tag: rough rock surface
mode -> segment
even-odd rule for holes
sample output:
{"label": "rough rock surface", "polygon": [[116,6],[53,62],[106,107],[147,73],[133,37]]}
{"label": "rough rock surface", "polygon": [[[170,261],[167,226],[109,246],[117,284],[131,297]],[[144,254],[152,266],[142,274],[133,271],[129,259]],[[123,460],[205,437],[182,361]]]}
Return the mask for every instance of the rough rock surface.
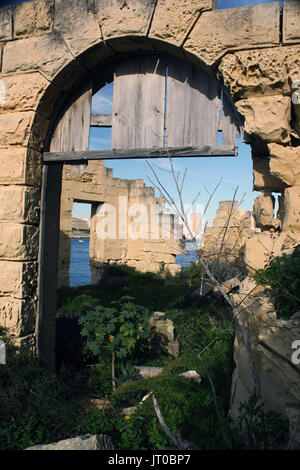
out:
{"label": "rough rock surface", "polygon": [[45,451],[54,450],[56,451],[61,450],[76,450],[80,451],[85,450],[89,451],[93,450],[113,450],[113,445],[110,437],[102,434],[98,435],[91,435],[87,434],[89,435],[84,435],[73,438],[67,439],[53,443],[47,444],[43,444],[28,448],[25,450],[47,450]]}

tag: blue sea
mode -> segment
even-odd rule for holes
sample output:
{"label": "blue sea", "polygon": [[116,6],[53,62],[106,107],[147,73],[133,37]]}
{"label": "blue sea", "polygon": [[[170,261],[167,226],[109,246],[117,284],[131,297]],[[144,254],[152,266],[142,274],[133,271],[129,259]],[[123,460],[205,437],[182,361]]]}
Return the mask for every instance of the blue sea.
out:
{"label": "blue sea", "polygon": [[[89,263],[89,252],[90,238],[82,238],[80,243],[79,239],[73,238],[71,244],[71,261],[69,275],[70,273],[70,285],[71,287],[91,284],[91,271]],[[189,266],[190,263],[196,261],[195,251],[189,248],[189,244],[187,244],[188,254],[186,255],[177,255],[176,260],[176,264],[179,264],[184,267]]]}

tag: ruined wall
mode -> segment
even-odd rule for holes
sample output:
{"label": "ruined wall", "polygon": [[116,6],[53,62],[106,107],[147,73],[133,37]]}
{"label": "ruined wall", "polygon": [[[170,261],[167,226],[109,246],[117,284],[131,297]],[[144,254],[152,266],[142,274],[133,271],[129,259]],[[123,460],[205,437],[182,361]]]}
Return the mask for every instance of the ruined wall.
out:
{"label": "ruined wall", "polygon": [[243,209],[239,209],[239,203],[236,201],[220,201],[218,210],[216,211],[216,215],[211,227],[207,227],[205,231],[202,248],[204,256],[209,258],[220,257],[225,261],[234,261],[241,253],[241,249],[247,240],[253,236],[254,232],[251,226],[251,216],[250,211]]}
{"label": "ruined wall", "polygon": [[[125,3],[120,0],[37,0],[12,7],[0,8],[0,79],[1,83],[0,132],[0,292],[1,324],[9,328],[20,341],[35,341],[37,331],[46,325],[53,338],[46,345],[50,358],[54,351],[55,312],[45,316],[37,315],[38,290],[40,199],[43,149],[48,149],[47,137],[52,119],[69,93],[90,75],[95,73],[120,54],[141,51],[166,51],[202,65],[209,73],[223,81],[243,118],[247,141],[251,145],[254,167],[254,188],[262,193],[255,205],[255,221],[262,231],[246,242],[246,258],[253,269],[264,264],[270,253],[264,246],[277,247],[278,251],[299,241],[299,112],[296,104],[292,105],[293,82],[299,80],[300,50],[300,3],[296,0],[286,0],[281,13],[279,2],[224,10],[216,10],[215,0],[129,0]],[[279,216],[274,218],[273,198],[274,192],[281,194]],[[236,354],[238,380],[245,385],[247,380],[241,376],[241,360]],[[281,352],[289,358],[290,350],[285,346]],[[270,329],[270,341],[279,335]],[[266,404],[276,408],[277,400]],[[282,364],[276,363],[276,368],[283,369]],[[283,380],[280,386],[283,391],[285,386]],[[248,312],[249,320],[255,318]]]}
{"label": "ruined wall", "polygon": [[[166,213],[163,199],[155,197],[155,192],[154,188],[146,186],[143,180],[129,180],[113,177],[111,169],[105,167],[103,161],[89,161],[83,175],[77,175],[71,174],[69,165],[64,165],[61,200],[59,261],[58,280],[58,287],[69,285],[69,274],[72,231],[72,215],[73,201],[92,203],[92,212],[90,232],[90,261],[92,276],[92,283],[96,283],[101,277],[103,263],[124,263],[143,271],[158,272],[162,264],[171,272],[177,272],[181,267],[175,264],[177,254],[181,254],[182,250],[180,242],[182,228],[174,219],[164,238],[162,230],[163,220],[162,216],[169,217]],[[140,233],[141,238],[133,239],[129,230],[131,221],[136,218],[130,215],[130,211],[134,204],[140,204],[148,214],[137,229]],[[97,231],[97,226],[105,215],[97,213],[97,209],[101,207],[103,203],[109,204],[115,213],[115,217],[111,225],[113,229],[110,233],[102,233],[109,229],[108,224]],[[154,227],[152,210],[158,206],[161,214],[158,220],[158,226]],[[156,227],[159,233],[153,233]],[[176,233],[176,239],[174,235],[174,229]],[[124,223],[124,227],[119,226]]]}

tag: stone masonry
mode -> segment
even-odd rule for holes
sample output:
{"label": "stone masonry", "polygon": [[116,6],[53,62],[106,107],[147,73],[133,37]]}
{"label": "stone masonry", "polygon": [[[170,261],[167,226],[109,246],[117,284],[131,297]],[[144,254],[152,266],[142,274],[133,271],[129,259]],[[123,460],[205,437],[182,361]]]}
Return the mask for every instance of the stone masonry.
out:
{"label": "stone masonry", "polygon": [[[254,190],[262,192],[254,207],[255,223],[262,231],[245,242],[245,256],[250,270],[260,268],[271,255],[300,243],[300,179],[299,90],[297,83],[300,77],[300,1],[285,0],[281,9],[279,1],[260,5],[218,10],[216,0],[56,0],[37,0],[0,9],[0,259],[0,302],[1,324],[9,329],[19,343],[28,341],[35,346],[38,333],[44,331],[44,348],[41,353],[48,364],[52,366],[54,354],[55,310],[44,314],[40,309],[43,293],[39,288],[38,276],[43,238],[40,234],[42,173],[42,152],[49,149],[51,138],[49,130],[64,102],[84,80],[104,69],[121,55],[139,52],[166,52],[201,65],[210,74],[220,80],[229,91],[233,103],[244,120],[244,138],[251,147],[253,160]],[[269,353],[258,347],[256,358],[261,381],[261,392],[269,408],[281,410],[288,417],[299,414],[299,377],[294,369],[289,371],[290,380],[285,381],[286,364],[276,357],[270,361]],[[235,341],[236,370],[235,381],[243,391],[243,398],[249,396],[251,388],[241,342]],[[266,340],[281,347],[281,354],[290,359],[291,354],[290,341],[284,329],[270,325]],[[246,310],[247,323],[256,322],[261,313]],[[274,193],[280,194],[278,215],[274,216]],[[242,394],[233,395],[232,410],[236,409]],[[290,433],[300,441],[299,430],[291,425]],[[255,345],[258,340],[255,327],[250,341]],[[48,285],[48,296],[55,292],[55,283]],[[270,383],[273,389],[272,400],[267,392]],[[57,179],[57,192],[62,182]],[[268,369],[268,381],[263,380]],[[296,416],[292,423],[300,423]],[[281,380],[274,380],[279,373]]]}
{"label": "stone masonry", "polygon": [[[92,283],[96,283],[101,277],[103,266],[108,263],[123,263],[143,271],[158,272],[163,264],[172,274],[179,270],[180,266],[175,264],[177,254],[182,254],[181,241],[182,227],[173,216],[166,213],[164,202],[163,198],[156,198],[154,188],[145,186],[144,180],[129,180],[112,177],[112,169],[105,167],[103,161],[89,161],[83,175],[75,175],[70,172],[70,166],[65,164],[63,176],[61,200],[58,287],[69,285],[69,272],[71,248],[72,226],[72,215],[73,201],[88,202],[92,204],[92,214],[90,228],[90,262],[92,274]],[[116,226],[114,232],[110,236],[103,238],[97,233],[97,226],[100,216],[97,211],[104,203],[112,206],[116,216]],[[134,239],[127,232],[131,221],[130,210],[135,204],[141,204],[147,212],[146,218],[139,229],[142,238]],[[151,220],[155,218],[153,211],[156,206],[161,215],[157,215],[158,225],[151,230]],[[170,221],[164,239],[163,222],[168,216]],[[125,233],[120,233],[121,223],[125,225]],[[154,233],[156,228],[159,233]]]}
{"label": "stone masonry", "polygon": [[236,201],[221,201],[214,220],[211,227],[207,227],[205,231],[203,243],[203,253],[207,258],[221,257],[225,260],[230,261],[234,260],[240,254],[240,250],[243,246],[248,238],[253,237],[253,230],[251,227],[251,218],[250,211],[238,208],[239,203]]}

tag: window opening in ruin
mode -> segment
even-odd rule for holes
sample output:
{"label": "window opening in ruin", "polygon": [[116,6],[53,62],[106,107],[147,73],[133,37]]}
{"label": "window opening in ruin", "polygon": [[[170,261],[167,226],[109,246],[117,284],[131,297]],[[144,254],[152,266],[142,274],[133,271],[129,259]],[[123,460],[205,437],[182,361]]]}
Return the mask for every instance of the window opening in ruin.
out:
{"label": "window opening in ruin", "polygon": [[71,255],[69,273],[69,282],[71,287],[91,284],[90,252],[90,225],[92,204],[79,202],[74,201],[72,213],[72,228],[71,251]]}

